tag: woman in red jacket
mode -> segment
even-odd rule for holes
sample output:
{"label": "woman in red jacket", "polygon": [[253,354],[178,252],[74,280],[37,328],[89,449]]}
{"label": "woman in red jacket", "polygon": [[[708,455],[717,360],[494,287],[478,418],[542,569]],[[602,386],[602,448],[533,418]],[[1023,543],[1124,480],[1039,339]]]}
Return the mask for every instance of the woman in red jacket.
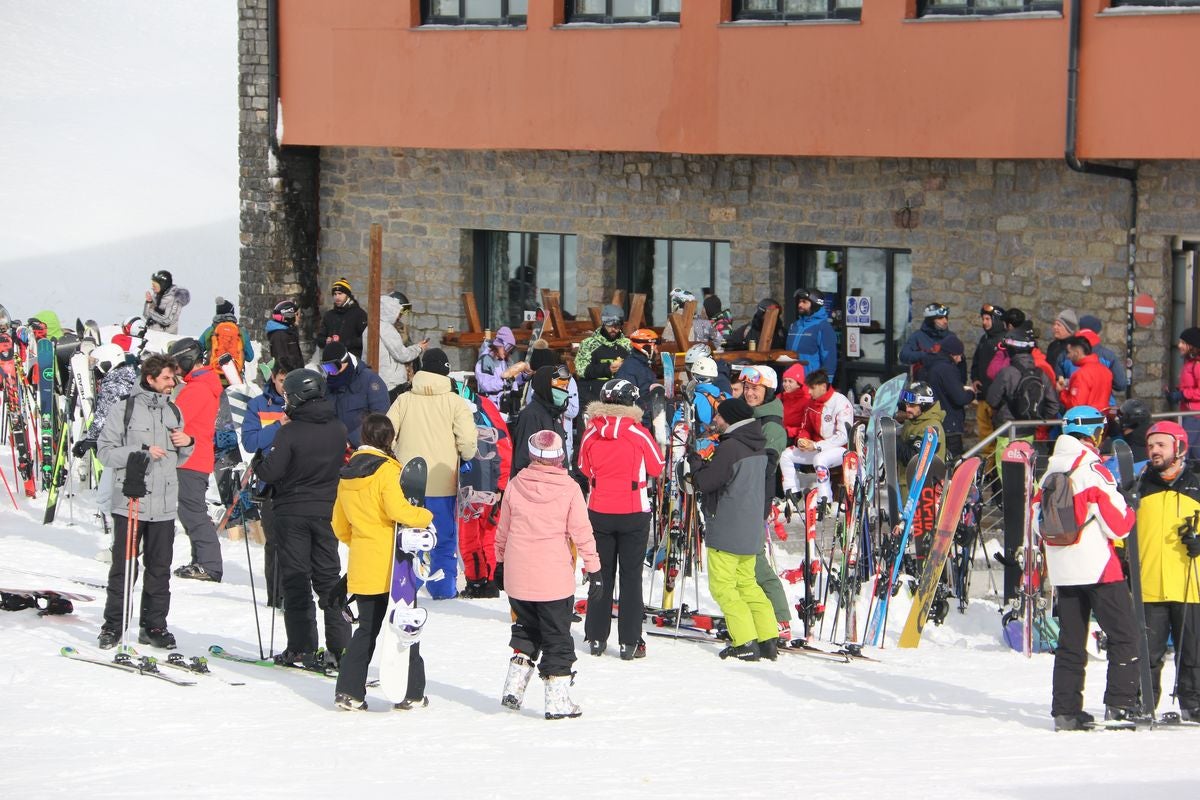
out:
{"label": "woman in red jacket", "polygon": [[[1183,358],[1179,387],[1168,393],[1168,399],[1182,411],[1200,411],[1200,328],[1192,327],[1182,331],[1177,344],[1178,350]],[[1188,435],[1189,443],[1189,458],[1193,460],[1200,459],[1200,417],[1196,416],[1182,417],[1181,423]]]}

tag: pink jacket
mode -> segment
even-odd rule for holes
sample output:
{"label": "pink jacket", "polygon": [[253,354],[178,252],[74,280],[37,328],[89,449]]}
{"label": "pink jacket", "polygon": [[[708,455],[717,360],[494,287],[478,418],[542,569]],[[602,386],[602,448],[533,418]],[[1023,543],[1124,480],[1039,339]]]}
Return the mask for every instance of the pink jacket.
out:
{"label": "pink jacket", "polygon": [[1180,405],[1180,411],[1200,410],[1200,359],[1191,359],[1185,358],[1180,377],[1180,390],[1183,396],[1183,400]]}
{"label": "pink jacket", "polygon": [[559,600],[574,596],[576,582],[570,543],[574,543],[586,572],[599,571],[600,564],[585,501],[579,487],[564,469],[535,463],[528,466],[511,480],[503,497],[495,541],[496,562],[504,564],[504,590],[513,599],[529,601]]}

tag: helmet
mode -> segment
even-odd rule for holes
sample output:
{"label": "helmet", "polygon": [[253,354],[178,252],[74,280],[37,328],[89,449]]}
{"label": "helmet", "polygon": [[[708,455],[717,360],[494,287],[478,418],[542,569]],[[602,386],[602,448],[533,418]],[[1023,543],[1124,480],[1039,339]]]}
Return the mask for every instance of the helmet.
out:
{"label": "helmet", "polygon": [[1033,350],[1036,346],[1036,341],[1031,332],[1020,328],[1015,328],[1004,338],[1003,342],[1005,349],[1014,352],[1027,352]]}
{"label": "helmet", "polygon": [[756,313],[761,314],[765,314],[765,312],[771,308],[779,308],[780,304],[772,298],[764,298],[757,303]]}
{"label": "helmet", "polygon": [[602,387],[600,396],[601,402],[623,405],[634,405],[641,396],[638,387],[628,380],[617,378],[608,380]]}
{"label": "helmet", "polygon": [[1170,436],[1175,440],[1177,453],[1181,454],[1186,452],[1189,444],[1188,434],[1184,428],[1179,424],[1170,420],[1164,420],[1157,422],[1148,429],[1146,433],[1146,439],[1155,434],[1162,434]]}
{"label": "helmet", "polygon": [[1118,410],[1118,420],[1123,428],[1134,428],[1149,421],[1151,413],[1144,401],[1139,398],[1132,398],[1123,402]]}
{"label": "helmet", "polygon": [[167,354],[179,364],[180,370],[184,376],[188,375],[201,359],[202,350],[199,343],[195,339],[184,337],[177,340],[170,345]]}
{"label": "helmet", "polygon": [[613,304],[606,304],[601,311],[601,324],[606,326],[613,325],[620,325],[624,320],[624,312],[620,306]]}
{"label": "helmet", "polygon": [[298,305],[292,300],[283,300],[275,305],[271,315],[272,319],[278,322],[285,323],[293,322],[297,317],[299,309]]}
{"label": "helmet", "polygon": [[685,355],[684,362],[686,367],[691,368],[700,357],[707,357],[711,355],[711,349],[707,344],[699,343],[691,346]]}
{"label": "helmet", "polygon": [[1006,310],[1000,306],[988,303],[981,304],[980,312],[980,316],[991,316],[994,320],[999,321],[1004,317]]}
{"label": "helmet", "polygon": [[757,385],[762,385],[769,389],[773,390],[777,389],[778,383],[778,377],[774,370],[767,366],[747,365],[741,369],[739,379],[742,382]]}
{"label": "helmet", "polygon": [[676,288],[671,290],[669,297],[670,304],[673,311],[681,310],[687,303],[696,301],[696,296],[691,292],[680,288]]}
{"label": "helmet", "polygon": [[944,318],[949,316],[949,307],[940,303],[931,303],[925,307],[923,314],[924,318]]}
{"label": "helmet", "polygon": [[108,343],[94,348],[89,354],[89,358],[93,361],[95,367],[101,375],[107,374],[111,369],[124,363],[125,357],[125,352],[119,345]]}
{"label": "helmet", "polygon": [[404,293],[399,291],[392,291],[389,296],[399,301],[402,313],[407,312],[412,310],[412,304]]}
{"label": "helmet", "polygon": [[159,270],[151,275],[152,282],[158,283],[163,293],[173,286],[173,281],[171,273],[166,270]]}
{"label": "helmet", "polygon": [[633,347],[644,354],[652,354],[658,341],[658,335],[653,329],[647,328],[641,328],[634,331],[629,337]]}
{"label": "helmet", "polygon": [[1071,408],[1064,413],[1062,431],[1066,434],[1078,433],[1093,438],[1105,428],[1107,421],[1103,413],[1091,406],[1082,405]]}
{"label": "helmet", "polygon": [[901,394],[901,401],[906,404],[914,404],[920,406],[932,406],[936,401],[932,388],[926,383],[922,381],[916,381],[909,384]]}
{"label": "helmet", "polygon": [[716,361],[708,355],[697,357],[690,367],[692,373],[696,378],[715,379],[718,374],[718,369]]}
{"label": "helmet", "polygon": [[141,317],[136,315],[126,319],[122,324],[122,328],[123,332],[130,336],[138,338],[144,338],[147,328],[146,321]]}
{"label": "helmet", "polygon": [[800,288],[796,290],[793,295],[794,301],[798,303],[801,299],[806,299],[810,301],[814,308],[824,307],[825,301],[824,293],[815,288],[809,289]]}
{"label": "helmet", "polygon": [[306,368],[289,372],[285,378],[283,386],[286,402],[285,412],[289,413],[309,401],[326,397],[326,381],[323,375],[317,371]]}

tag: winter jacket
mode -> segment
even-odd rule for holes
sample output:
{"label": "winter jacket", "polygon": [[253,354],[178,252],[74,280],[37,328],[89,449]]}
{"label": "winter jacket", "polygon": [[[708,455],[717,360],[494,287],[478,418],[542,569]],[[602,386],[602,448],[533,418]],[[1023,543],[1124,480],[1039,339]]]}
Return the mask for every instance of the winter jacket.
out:
{"label": "winter jacket", "polygon": [[917,331],[912,334],[902,348],[899,354],[899,362],[905,366],[923,365],[928,354],[939,351],[941,343],[950,333],[949,329],[943,330],[937,327],[932,319],[926,319]]}
{"label": "winter jacket", "polygon": [[965,410],[975,399],[974,391],[963,387],[958,366],[949,356],[939,353],[926,357],[922,376],[932,389],[935,397],[945,413],[944,426],[946,434],[960,434],[964,432]]}
{"label": "winter jacket", "polygon": [[1037,367],[1032,356],[1027,351],[1010,356],[1010,364],[997,374],[986,394],[986,401],[993,410],[993,423],[996,427],[1015,418],[1009,408],[1009,403],[1014,397],[1021,379],[1025,373],[1036,370],[1043,387],[1043,395],[1037,418],[1042,419],[1055,419],[1059,413],[1060,403],[1052,383],[1045,373]]}
{"label": "winter jacket", "polygon": [[425,529],[432,521],[432,511],[414,506],[405,498],[399,483],[401,468],[397,461],[379,450],[365,445],[357,450],[340,474],[332,520],[333,530],[338,539],[349,546],[349,561],[347,575],[347,591],[352,594],[369,595],[389,592],[395,555],[395,525]]}
{"label": "winter jacket", "polygon": [[928,428],[934,428],[938,434],[938,445],[934,455],[944,462],[947,456],[946,443],[946,434],[943,422],[946,414],[937,401],[923,409],[919,416],[905,420],[898,433],[898,442],[903,451],[900,460],[902,465],[919,453],[922,440]]}
{"label": "winter jacket", "polygon": [[387,413],[389,406],[388,390],[380,377],[356,357],[352,357],[350,365],[342,373],[328,378],[328,396],[332,400],[336,414],[346,427],[350,445],[355,448],[359,445],[363,418],[369,413]]}
{"label": "winter jacket", "polygon": [[47,309],[43,309],[30,316],[31,319],[37,319],[46,325],[46,337],[53,340],[57,340],[61,338],[65,332],[61,324],[59,317],[56,312]]}
{"label": "winter jacket", "polygon": [[1068,387],[1059,393],[1060,401],[1064,410],[1083,405],[1089,406],[1102,410],[1109,406],[1113,388],[1112,373],[1100,363],[1097,355],[1093,353],[1081,359],[1075,366],[1075,371],[1069,379]]}
{"label": "winter jacket", "polygon": [[316,339],[317,348],[321,349],[331,341],[338,341],[345,346],[347,350],[357,358],[362,358],[363,334],[368,324],[367,314],[354,298],[348,298],[341,307],[335,306],[324,313],[318,328]]}
{"label": "winter jacket", "polygon": [[765,438],[757,419],[739,421],[728,427],[721,437],[713,458],[705,464],[692,456],[692,477],[695,488],[704,494],[702,500],[707,521],[705,529],[706,542],[709,547],[737,555],[757,555],[763,547],[765,512],[763,500],[765,492],[768,463]]}
{"label": "winter jacket", "polygon": [[289,422],[281,426],[262,458],[254,462],[255,475],[273,488],[273,509],[278,515],[309,516],[329,519],[336,497],[340,470],[344,461],[347,437],[345,427],[336,417],[332,403],[326,397],[305,402],[289,414]]}
{"label": "winter jacket", "polygon": [[300,350],[298,329],[293,325],[289,325],[270,319],[266,324],[265,329],[267,335],[270,358],[278,364],[285,366],[287,371],[303,368],[305,362]]}
{"label": "winter jacket", "polygon": [[[1114,478],[1102,462],[1095,450],[1074,436],[1061,434],[1057,439],[1045,473],[1039,483],[1043,483],[1046,475],[1053,473],[1069,473],[1071,485],[1075,495],[1075,518],[1081,529],[1079,537],[1074,544],[1057,546],[1045,543],[1048,578],[1053,586],[1091,585],[1125,580],[1113,543],[1125,538],[1135,522],[1135,515],[1118,490]],[[1036,532],[1040,516],[1041,492],[1034,496],[1032,518]]]}
{"label": "winter jacket", "polygon": [[997,352],[1006,332],[1001,324],[994,324],[993,328],[982,335],[979,340],[973,355],[969,372],[969,377],[972,382],[977,381],[982,384],[982,391],[987,392],[993,377],[988,375],[988,368]]}
{"label": "winter jacket", "polygon": [[138,380],[139,370],[137,366],[130,364],[123,364],[110,370],[104,377],[99,386],[93,412],[91,423],[84,438],[93,441],[97,441],[109,413],[116,403],[123,401],[130,395]]}
{"label": "winter jacket", "polygon": [[772,457],[772,463],[777,464],[779,456],[787,446],[787,435],[783,425],[783,403],[776,397],[752,409],[754,417],[760,424],[765,441],[765,448]]}
{"label": "winter jacket", "polygon": [[1066,363],[1069,363],[1066,357],[1066,339],[1053,339],[1048,344],[1045,350],[1046,358],[1048,362],[1055,371],[1056,376],[1063,376],[1063,368]]}
{"label": "winter jacket", "polygon": [[144,304],[143,316],[146,321],[148,330],[156,330],[174,334],[178,332],[179,319],[183,309],[190,301],[190,294],[188,290],[180,286],[172,286],[164,292]]}
{"label": "winter jacket", "polygon": [[582,559],[584,572],[591,573],[600,570],[600,563],[586,505],[580,488],[563,468],[541,464],[534,464],[511,480],[502,500],[495,540],[496,562],[504,564],[504,590],[512,599],[528,601],[549,601],[573,597],[576,583],[571,545]]}
{"label": "winter jacket", "polygon": [[275,390],[269,381],[264,388],[263,393],[253,398],[248,402],[241,429],[241,439],[243,447],[248,453],[254,453],[268,449],[281,427],[280,423],[284,415],[285,400]]}
{"label": "winter jacket", "polygon": [[650,508],[648,489],[651,481],[663,473],[664,461],[657,443],[649,432],[639,422],[642,413],[638,407],[594,402],[587,407],[588,424],[581,438],[579,461],[580,469],[591,485],[587,508],[600,513],[621,514],[648,512]]}
{"label": "winter jacket", "polygon": [[613,377],[627,380],[636,385],[643,401],[648,400],[651,386],[660,382],[647,356],[638,350],[631,350],[630,354],[625,358],[617,372]]}
{"label": "winter jacket", "polygon": [[790,441],[794,440],[799,435],[804,424],[805,410],[811,399],[811,393],[804,388],[788,392],[780,392],[777,396],[783,407],[784,427]]}
{"label": "winter jacket", "polygon": [[475,456],[477,449],[477,434],[472,405],[454,392],[449,377],[422,370],[414,375],[412,391],[399,395],[387,413],[398,435],[393,449],[402,464],[416,456],[424,457],[428,466],[427,494],[432,497],[451,497],[457,494],[459,459],[468,460]]}
{"label": "winter jacket", "polygon": [[1183,396],[1179,406],[1180,411],[1200,410],[1200,358],[1196,359],[1185,358],[1181,368],[1179,389]]}
{"label": "winter jacket", "polygon": [[127,514],[128,500],[123,494],[126,462],[132,452],[155,446],[167,451],[163,458],[150,460],[145,479],[148,494],[139,501],[138,512],[139,520],[149,522],[175,519],[177,514],[177,466],[192,454],[192,445],[176,448],[170,440],[170,429],[180,427],[182,415],[167,396],[149,389],[140,382],[131,391],[132,413],[128,425],[124,424],[125,402],[114,405],[110,412],[115,416],[101,431],[97,444],[97,455],[103,466],[113,474],[112,507],[117,514]]}
{"label": "winter jacket", "polygon": [[[581,407],[581,401],[577,381],[573,377],[568,380],[567,393],[568,398],[567,404],[562,413],[561,422],[565,432],[564,442],[566,446],[568,457],[571,457],[574,452],[574,435],[575,421],[579,414]],[[522,408],[526,407],[532,402],[534,395],[532,380],[526,384]]]}
{"label": "winter jacket", "polygon": [[[394,325],[401,315],[402,306],[399,300],[389,295],[382,295],[380,299],[380,316],[383,322],[379,329],[380,344],[377,369],[377,373],[390,391],[409,382],[407,365],[417,360],[423,351],[419,344],[406,345],[403,337]],[[374,330],[370,325],[368,331]]]}
{"label": "winter jacket", "polygon": [[511,348],[515,346],[515,337],[509,327],[500,327],[492,341],[503,342],[509,349],[507,358],[499,359],[495,355],[490,342],[486,341],[481,344],[480,351],[475,367],[476,385],[478,392],[488,398],[499,407],[502,407],[501,396],[506,389],[521,386],[526,378],[522,375],[508,381],[502,377],[503,373],[516,363]]}
{"label": "winter jacket", "polygon": [[836,373],[837,361],[837,341],[835,332],[828,318],[828,311],[823,307],[819,307],[810,315],[798,317],[789,329],[786,340],[786,349],[794,351],[808,373],[821,369],[827,373],[832,381]]}
{"label": "winter jacket", "polygon": [[[1092,347],[1092,354],[1096,356],[1101,364],[1111,372],[1113,392],[1124,392],[1129,386],[1128,376],[1123,363],[1117,357],[1114,351],[1103,345],[1097,344]],[[1063,376],[1069,379],[1079,368],[1064,356],[1059,371]],[[1104,406],[1095,406],[1099,409]]]}
{"label": "winter jacket", "polygon": [[591,402],[599,399],[601,389],[606,381],[614,377],[610,367],[611,363],[619,358],[624,359],[628,357],[632,348],[630,340],[622,333],[615,339],[608,339],[602,326],[582,341],[574,362],[575,375],[580,379],[581,399],[585,406]]}
{"label": "winter jacket", "polygon": [[528,438],[540,430],[554,430],[566,443],[567,439],[562,418],[567,406],[556,406],[553,401],[549,370],[538,370],[532,378],[533,395],[529,403],[522,409],[515,422],[510,425],[514,444],[510,480],[529,464]]}
{"label": "winter jacket", "polygon": [[216,326],[223,322],[232,322],[238,327],[239,335],[243,344],[243,363],[248,363],[254,359],[253,347],[245,330],[237,321],[236,317],[232,314],[222,314],[214,317],[210,326],[204,330],[197,340],[200,344],[202,349],[202,361],[209,364],[212,351],[212,339]]}
{"label": "winter jacket", "polygon": [[818,451],[828,450],[837,447],[846,448],[848,443],[847,426],[853,422],[854,414],[853,407],[846,396],[838,393],[831,386],[821,398],[812,398],[804,410],[803,421],[798,438],[805,438],[814,442]]}
{"label": "winter jacket", "polygon": [[1140,503],[1137,511],[1138,537],[1143,602],[1200,602],[1200,586],[1194,578],[1188,579],[1193,565],[1180,538],[1181,529],[1200,509],[1200,481],[1194,472],[1185,468],[1171,481],[1164,480],[1162,474],[1148,468],[1142,474],[1139,485]]}
{"label": "winter jacket", "polygon": [[197,366],[185,377],[185,384],[175,400],[184,418],[184,431],[194,438],[195,444],[192,454],[186,461],[180,464],[180,468],[207,474],[213,472],[214,458],[214,439],[216,431],[216,422],[223,390],[219,374],[212,368]]}

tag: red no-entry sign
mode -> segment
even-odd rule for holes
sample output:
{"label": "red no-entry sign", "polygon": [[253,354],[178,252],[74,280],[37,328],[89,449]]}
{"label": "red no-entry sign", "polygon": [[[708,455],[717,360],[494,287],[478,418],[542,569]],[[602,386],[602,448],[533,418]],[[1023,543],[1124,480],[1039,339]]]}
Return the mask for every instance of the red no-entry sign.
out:
{"label": "red no-entry sign", "polygon": [[1137,296],[1134,301],[1133,316],[1135,323],[1139,326],[1144,327],[1148,327],[1152,325],[1155,319],[1157,311],[1155,300],[1148,294],[1144,293]]}

